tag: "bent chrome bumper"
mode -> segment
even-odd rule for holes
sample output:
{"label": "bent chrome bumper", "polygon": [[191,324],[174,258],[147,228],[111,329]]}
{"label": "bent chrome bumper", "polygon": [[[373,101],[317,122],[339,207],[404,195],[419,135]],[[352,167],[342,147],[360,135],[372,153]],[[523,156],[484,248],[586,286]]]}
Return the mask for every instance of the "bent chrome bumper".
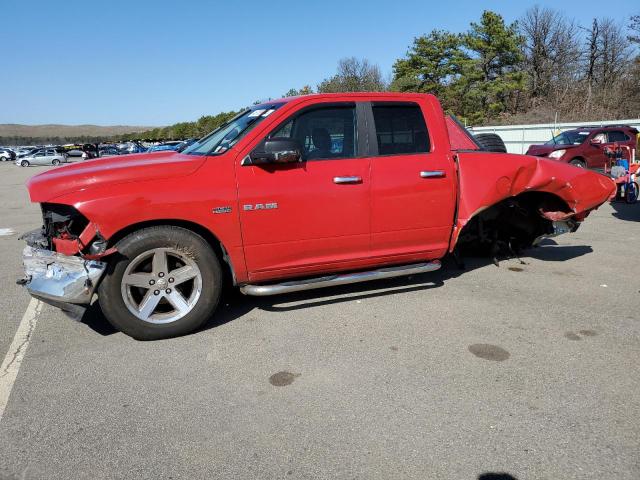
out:
{"label": "bent chrome bumper", "polygon": [[534,246],[539,244],[543,240],[547,238],[551,238],[568,233],[572,233],[576,231],[579,227],[580,223],[570,218],[561,221],[560,220],[551,222],[551,231],[548,233],[540,236],[535,239],[533,243]]}
{"label": "bent chrome bumper", "polygon": [[22,281],[31,295],[45,302],[58,306],[66,303],[86,305],[90,303],[94,292],[106,268],[106,263],[93,260],[85,260],[79,257],[62,255],[52,251],[26,246],[23,252],[23,261],[25,272],[25,279]]}

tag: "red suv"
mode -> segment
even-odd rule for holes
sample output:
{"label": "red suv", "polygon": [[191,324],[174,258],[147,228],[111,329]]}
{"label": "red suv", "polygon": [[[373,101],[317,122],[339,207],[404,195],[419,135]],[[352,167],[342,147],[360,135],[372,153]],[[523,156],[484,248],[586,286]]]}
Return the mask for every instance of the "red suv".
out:
{"label": "red suv", "polygon": [[603,127],[583,127],[563,132],[542,145],[531,145],[527,151],[528,155],[544,157],[572,164],[579,167],[598,168],[604,168],[607,158],[604,153],[605,147],[616,144],[629,147],[632,157],[635,153],[638,130],[630,126],[618,125]]}

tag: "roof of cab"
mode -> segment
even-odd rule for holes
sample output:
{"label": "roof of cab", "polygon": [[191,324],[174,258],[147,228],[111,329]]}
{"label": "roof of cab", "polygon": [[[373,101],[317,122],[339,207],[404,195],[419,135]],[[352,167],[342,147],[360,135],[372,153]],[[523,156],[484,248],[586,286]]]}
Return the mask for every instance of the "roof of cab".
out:
{"label": "roof of cab", "polygon": [[426,94],[407,92],[408,93],[400,92],[343,92],[341,93],[318,93],[306,95],[286,97],[278,99],[274,99],[267,101],[261,102],[260,105],[266,105],[278,103],[286,103],[299,100],[335,98],[352,97],[365,99],[374,97],[378,98],[383,97],[395,98],[423,96],[434,97],[430,94]]}

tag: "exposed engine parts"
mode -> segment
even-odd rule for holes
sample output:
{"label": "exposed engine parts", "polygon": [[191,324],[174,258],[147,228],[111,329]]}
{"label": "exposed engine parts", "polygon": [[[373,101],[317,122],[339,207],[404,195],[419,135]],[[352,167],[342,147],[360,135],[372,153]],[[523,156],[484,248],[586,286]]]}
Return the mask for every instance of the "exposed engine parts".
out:
{"label": "exposed engine parts", "polygon": [[90,225],[89,221],[78,211],[73,206],[58,204],[42,203],[43,224],[41,228],[28,232],[20,237],[25,240],[28,245],[34,248],[52,250],[68,255],[78,255],[86,260],[96,260],[115,252],[115,248],[108,248],[108,242],[94,225]]}

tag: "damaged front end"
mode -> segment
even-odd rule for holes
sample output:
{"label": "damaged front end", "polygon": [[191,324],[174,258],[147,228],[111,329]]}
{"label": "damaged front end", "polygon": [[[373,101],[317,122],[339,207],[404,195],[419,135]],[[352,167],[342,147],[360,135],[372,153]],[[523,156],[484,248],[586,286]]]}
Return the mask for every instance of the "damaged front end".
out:
{"label": "damaged front end", "polygon": [[26,233],[20,238],[25,240],[27,244],[23,252],[23,260],[25,277],[17,282],[24,285],[32,296],[50,304],[63,308],[68,304],[79,305],[89,305],[108,264],[99,260],[114,251],[107,250],[107,243],[96,228],[77,210],[72,206],[57,204],[42,204],[43,218],[43,226],[39,229]]}
{"label": "damaged front end", "polygon": [[25,272],[25,278],[19,282],[24,284],[31,295],[46,302],[59,306],[65,304],[88,305],[91,300],[97,286],[105,271],[107,264],[96,260],[85,260],[80,257],[63,255],[53,251],[35,248],[27,245],[23,251],[23,261]]}

